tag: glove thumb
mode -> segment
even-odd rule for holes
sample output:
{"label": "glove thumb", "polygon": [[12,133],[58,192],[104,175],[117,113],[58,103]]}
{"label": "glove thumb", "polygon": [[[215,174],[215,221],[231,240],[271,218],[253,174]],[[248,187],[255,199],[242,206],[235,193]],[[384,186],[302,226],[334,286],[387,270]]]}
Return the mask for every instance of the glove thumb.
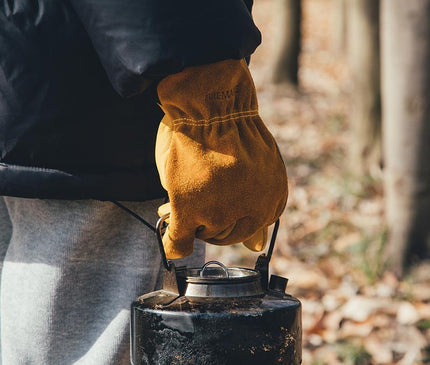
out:
{"label": "glove thumb", "polygon": [[176,259],[188,256],[192,254],[195,235],[195,229],[186,224],[178,224],[178,219],[171,212],[171,207],[169,202],[159,207],[158,212],[160,217],[166,214],[170,213],[170,217],[166,221],[168,225],[162,239],[165,253],[167,259]]}
{"label": "glove thumb", "polygon": [[258,231],[252,236],[248,239],[243,242],[244,245],[249,249],[253,251],[258,251],[256,252],[262,251],[265,247],[267,242],[268,232],[268,227],[264,227]]}

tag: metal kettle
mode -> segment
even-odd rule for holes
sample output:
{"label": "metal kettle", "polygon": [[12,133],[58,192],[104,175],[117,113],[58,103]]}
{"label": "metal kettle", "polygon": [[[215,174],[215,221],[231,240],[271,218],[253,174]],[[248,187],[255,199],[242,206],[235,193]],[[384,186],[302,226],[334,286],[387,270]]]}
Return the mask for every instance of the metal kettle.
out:
{"label": "metal kettle", "polygon": [[259,256],[254,269],[232,267],[228,268],[220,262],[210,261],[200,268],[175,267],[173,263],[166,258],[161,240],[166,217],[162,217],[157,224],[157,234],[164,267],[163,289],[140,296],[131,304],[131,361],[133,365],[168,365],[175,364],[204,365],[267,365],[272,364],[299,365],[301,361],[301,305],[299,300],[285,293],[288,279],[274,275],[268,278],[269,266],[279,224],[278,220],[275,225],[268,252]]}

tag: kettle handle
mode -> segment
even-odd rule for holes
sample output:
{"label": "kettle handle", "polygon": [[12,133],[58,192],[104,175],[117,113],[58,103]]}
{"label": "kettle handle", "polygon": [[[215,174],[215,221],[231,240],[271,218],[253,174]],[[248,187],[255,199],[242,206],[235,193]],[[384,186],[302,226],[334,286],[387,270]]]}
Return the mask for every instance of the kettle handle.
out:
{"label": "kettle handle", "polygon": [[259,256],[256,262],[254,270],[260,272],[261,278],[261,283],[263,288],[266,289],[268,288],[269,276],[269,266],[270,260],[272,256],[273,251],[280,223],[279,217],[275,223],[270,243],[267,253],[268,254],[264,253]]}
{"label": "kettle handle", "polygon": [[270,261],[273,251],[280,223],[280,219],[278,218],[275,223],[274,226],[269,247],[267,253],[268,260]]}
{"label": "kettle handle", "polygon": [[[268,277],[268,267],[273,251],[280,223],[279,217],[275,223],[269,247],[267,252],[260,255],[255,265],[255,269],[259,271],[263,275],[261,276],[266,276],[266,280]],[[156,231],[158,242],[159,249],[163,265],[166,270],[170,271],[172,265],[171,261],[167,259],[164,248],[162,237],[165,231],[167,223],[166,222],[170,215],[170,213],[167,213],[160,218],[157,222],[156,227]]]}
{"label": "kettle handle", "polygon": [[162,241],[162,237],[166,229],[167,225],[166,220],[170,217],[170,213],[168,213],[160,217],[156,224],[156,231],[158,244],[162,262],[165,269],[169,271],[171,270],[172,266],[172,261],[168,260],[165,253],[164,246]]}

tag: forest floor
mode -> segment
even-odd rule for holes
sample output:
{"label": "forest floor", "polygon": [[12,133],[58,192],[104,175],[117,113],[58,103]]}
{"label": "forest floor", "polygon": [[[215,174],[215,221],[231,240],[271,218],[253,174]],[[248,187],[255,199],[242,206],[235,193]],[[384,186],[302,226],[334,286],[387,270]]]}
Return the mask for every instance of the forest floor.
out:
{"label": "forest floor", "polygon": [[[274,0],[257,0],[254,7],[254,18],[263,35],[263,42],[252,58],[250,67],[256,84],[261,116],[275,136],[287,165],[290,194],[286,210],[281,218],[281,225],[271,263],[271,272],[290,278],[288,292],[301,300],[303,307],[303,365],[393,365],[416,365],[430,362],[430,263],[417,264],[400,282],[394,275],[382,271],[381,264],[386,235],[382,178],[382,173],[375,172],[373,177],[354,178],[348,173],[347,150],[353,138],[348,129],[349,106],[352,99],[345,56],[332,53],[331,0],[303,0],[302,43],[299,77],[300,90],[274,85],[270,82],[273,63],[273,51],[279,38],[274,20]],[[220,247],[208,245],[208,259],[216,259],[230,266],[252,267],[258,256],[239,245]]]}

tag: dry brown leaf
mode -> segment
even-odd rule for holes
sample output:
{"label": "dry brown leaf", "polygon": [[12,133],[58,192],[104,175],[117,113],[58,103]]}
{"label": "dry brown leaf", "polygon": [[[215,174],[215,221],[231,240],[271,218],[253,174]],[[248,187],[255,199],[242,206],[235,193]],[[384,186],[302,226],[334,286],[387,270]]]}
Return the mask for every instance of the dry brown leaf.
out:
{"label": "dry brown leaf", "polygon": [[397,312],[397,322],[403,325],[411,325],[417,323],[421,318],[418,311],[417,310],[414,305],[408,302],[403,302],[399,304]]}

